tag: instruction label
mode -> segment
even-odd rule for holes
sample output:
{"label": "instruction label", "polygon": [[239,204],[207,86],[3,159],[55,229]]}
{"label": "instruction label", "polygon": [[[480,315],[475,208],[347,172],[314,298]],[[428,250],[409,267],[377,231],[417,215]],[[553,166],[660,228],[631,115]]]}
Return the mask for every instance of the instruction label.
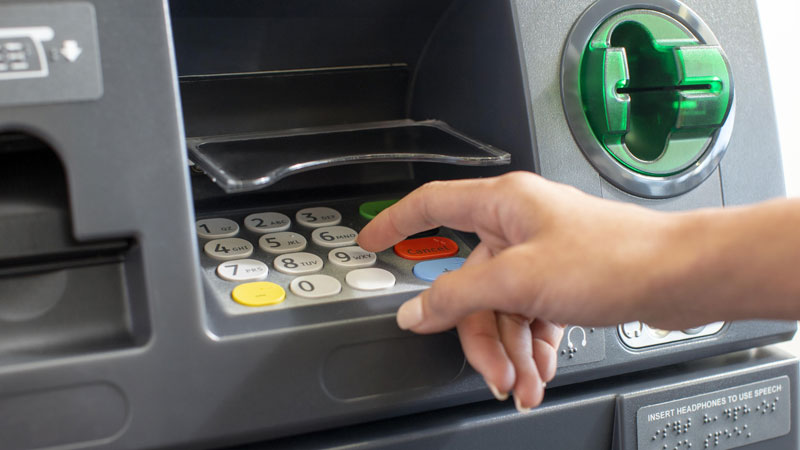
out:
{"label": "instruction label", "polygon": [[791,410],[790,379],[786,376],[758,382],[640,408],[637,413],[637,428],[639,449],[690,448],[713,448],[719,450],[733,449],[787,434],[791,428],[790,418]]}

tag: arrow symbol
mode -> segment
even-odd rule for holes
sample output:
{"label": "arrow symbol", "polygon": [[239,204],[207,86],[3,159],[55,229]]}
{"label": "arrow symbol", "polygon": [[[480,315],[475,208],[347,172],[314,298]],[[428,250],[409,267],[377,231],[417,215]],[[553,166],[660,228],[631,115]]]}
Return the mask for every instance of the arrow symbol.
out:
{"label": "arrow symbol", "polygon": [[75,62],[79,58],[83,51],[76,40],[65,40],[62,44],[60,51],[61,55],[70,62]]}

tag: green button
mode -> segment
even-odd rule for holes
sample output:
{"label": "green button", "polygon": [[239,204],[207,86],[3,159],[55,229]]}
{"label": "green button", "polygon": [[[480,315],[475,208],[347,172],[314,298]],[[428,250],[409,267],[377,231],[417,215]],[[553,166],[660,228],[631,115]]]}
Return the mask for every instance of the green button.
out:
{"label": "green button", "polygon": [[615,15],[605,21],[593,34],[581,57],[580,82],[581,99],[587,121],[598,142],[621,164],[641,174],[657,177],[673,175],[693,166],[704,155],[716,132],[725,122],[732,103],[730,75],[725,55],[718,46],[706,45],[675,19],[665,14],[649,10],[630,10]]}
{"label": "green button", "polygon": [[366,219],[371,220],[380,213],[380,212],[396,203],[399,199],[393,199],[389,200],[382,200],[366,202],[360,205],[359,210],[360,215]]}

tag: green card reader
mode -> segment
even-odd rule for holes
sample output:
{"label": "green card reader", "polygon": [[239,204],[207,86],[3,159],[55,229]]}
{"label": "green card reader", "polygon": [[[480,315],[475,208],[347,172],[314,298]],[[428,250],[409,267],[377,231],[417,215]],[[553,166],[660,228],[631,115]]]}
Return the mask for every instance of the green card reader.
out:
{"label": "green card reader", "polygon": [[677,7],[673,13],[669,7],[679,3],[670,1],[655,4],[653,9],[627,9],[604,14],[595,7],[588,10],[572,31],[562,66],[562,89],[568,120],[580,147],[601,175],[614,185],[634,195],[651,198],[663,198],[682,194],[697,186],[713,172],[726,149],[734,112],[732,75],[724,52],[703,22],[685,7]]}

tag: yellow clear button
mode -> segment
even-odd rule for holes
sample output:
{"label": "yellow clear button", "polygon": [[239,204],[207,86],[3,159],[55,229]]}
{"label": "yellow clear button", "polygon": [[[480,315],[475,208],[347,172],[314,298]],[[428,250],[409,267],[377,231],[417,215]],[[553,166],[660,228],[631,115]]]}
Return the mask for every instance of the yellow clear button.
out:
{"label": "yellow clear button", "polygon": [[286,296],[285,290],[277,284],[269,282],[253,282],[240,285],[234,288],[232,292],[232,296],[233,300],[240,304],[247,306],[254,307],[274,305],[283,302]]}

